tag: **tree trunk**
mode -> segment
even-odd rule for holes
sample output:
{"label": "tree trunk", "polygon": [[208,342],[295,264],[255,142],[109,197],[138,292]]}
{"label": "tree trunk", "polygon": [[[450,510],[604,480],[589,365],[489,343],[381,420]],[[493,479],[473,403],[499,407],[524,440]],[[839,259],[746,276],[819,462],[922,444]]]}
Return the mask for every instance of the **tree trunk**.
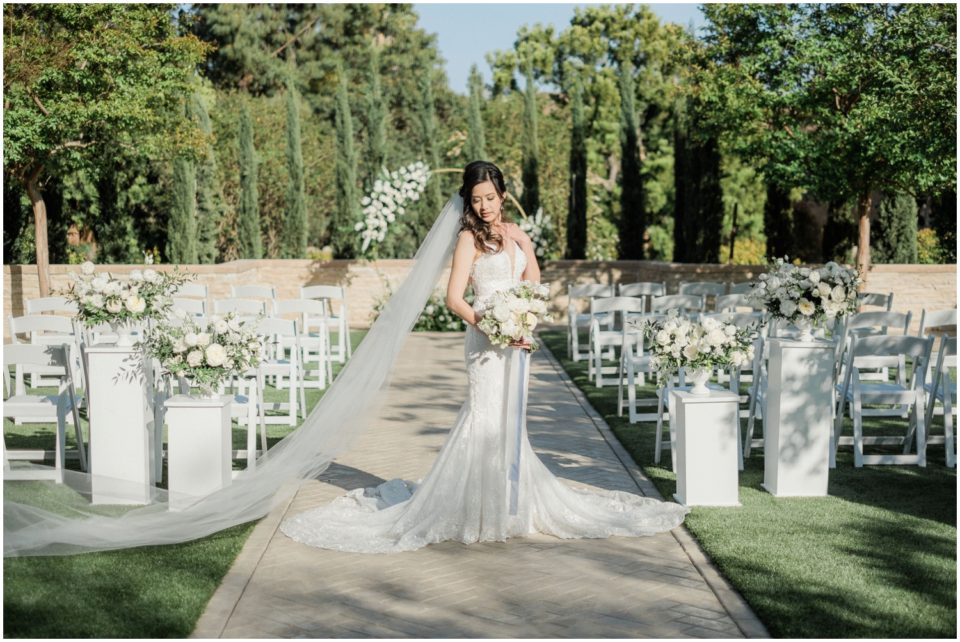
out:
{"label": "tree trunk", "polygon": [[870,266],[870,214],[872,203],[872,194],[868,189],[858,200],[858,228],[857,267],[860,272],[861,278],[865,284],[867,276],[867,271]]}
{"label": "tree trunk", "polygon": [[31,201],[35,222],[35,250],[39,281],[40,297],[49,296],[49,260],[47,230],[47,217],[46,206],[38,184],[39,177],[42,171],[42,165],[30,172],[26,179],[26,188]]}

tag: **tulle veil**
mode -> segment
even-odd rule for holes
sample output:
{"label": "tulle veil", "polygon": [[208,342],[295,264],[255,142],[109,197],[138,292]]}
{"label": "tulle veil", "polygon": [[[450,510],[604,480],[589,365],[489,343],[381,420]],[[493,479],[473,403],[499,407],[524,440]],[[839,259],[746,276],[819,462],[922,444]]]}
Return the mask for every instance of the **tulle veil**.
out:
{"label": "tulle veil", "polygon": [[155,503],[118,514],[115,509],[91,506],[83,495],[92,482],[89,474],[67,471],[63,487],[25,499],[26,493],[17,492],[13,482],[4,482],[4,556],[59,555],[183,542],[203,537],[235,525],[260,518],[295,491],[299,480],[317,476],[366,429],[374,419],[379,392],[386,387],[395,359],[452,254],[463,206],[462,198],[455,194],[445,205],[417,253],[410,273],[388,302],[343,370],[301,426],[272,448],[254,470],[241,472],[230,485],[180,512],[169,511],[164,490],[157,491]]}

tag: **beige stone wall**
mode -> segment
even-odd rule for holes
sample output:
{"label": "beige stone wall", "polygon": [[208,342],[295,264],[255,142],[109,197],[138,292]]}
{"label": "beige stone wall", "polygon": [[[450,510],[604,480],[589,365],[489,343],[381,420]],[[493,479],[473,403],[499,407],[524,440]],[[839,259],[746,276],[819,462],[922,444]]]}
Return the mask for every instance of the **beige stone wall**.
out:
{"label": "beige stone wall", "polygon": [[[413,265],[411,260],[349,261],[320,262],[305,260],[242,260],[222,264],[186,266],[197,275],[196,281],[208,285],[212,299],[229,297],[231,284],[270,284],[277,287],[281,298],[297,298],[302,285],[337,284],[346,286],[351,326],[361,327],[368,326],[374,302],[386,294],[386,282],[395,289]],[[680,264],[646,261],[550,261],[542,268],[543,281],[550,284],[556,324],[566,321],[566,283],[627,283],[639,281],[665,281],[669,292],[675,292],[681,281],[701,281],[739,282],[752,280],[763,270],[762,266]],[[868,273],[866,291],[894,294],[894,310],[914,312],[916,326],[922,309],[945,309],[957,306],[957,265],[877,265]],[[23,314],[25,299],[39,296],[36,268],[30,265],[5,265],[3,289],[4,305],[4,336],[8,338],[6,318]],[[54,265],[50,268],[52,289],[65,288],[69,282],[67,274],[77,266]],[[121,277],[135,269],[143,269],[142,265],[111,265],[110,272]],[[435,285],[444,288],[448,275],[446,270]],[[173,266],[161,265],[155,269],[166,270]]]}

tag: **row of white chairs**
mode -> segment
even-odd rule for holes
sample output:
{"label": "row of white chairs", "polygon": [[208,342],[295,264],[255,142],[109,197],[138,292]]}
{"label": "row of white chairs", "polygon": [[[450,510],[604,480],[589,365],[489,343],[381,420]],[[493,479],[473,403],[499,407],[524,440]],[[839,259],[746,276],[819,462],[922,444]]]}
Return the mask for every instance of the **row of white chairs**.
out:
{"label": "row of white chairs", "polygon": [[[910,313],[884,312],[866,312],[853,315],[834,329],[835,361],[834,448],[830,461],[835,462],[836,447],[854,445],[856,466],[877,463],[925,463],[925,445],[931,443],[946,443],[947,465],[954,466],[956,460],[951,411],[956,393],[956,380],[943,372],[955,367],[955,345],[944,339],[941,350],[933,356],[925,346],[933,347],[934,338],[925,336],[927,328],[956,325],[956,309],[940,311],[924,311],[921,317],[919,343],[907,335],[911,320]],[[599,387],[614,379],[618,386],[618,415],[628,410],[630,423],[657,420],[657,443],[654,462],[659,463],[661,447],[670,445],[670,441],[661,441],[661,434],[669,422],[669,390],[683,385],[683,372],[658,391],[657,399],[637,399],[636,391],[653,375],[649,355],[645,353],[642,334],[622,326],[620,330],[601,330],[599,320],[593,319],[587,376]],[[743,407],[739,417],[748,421],[741,457],[749,456],[752,448],[761,447],[764,440],[753,438],[755,420],[763,418],[767,369],[768,336],[777,336],[790,331],[767,322],[763,313],[755,312],[701,314],[694,310],[687,310],[691,317],[710,316],[739,326],[756,325],[761,330],[756,343],[754,364],[716,374],[717,385],[727,382],[727,387],[738,394]],[[910,417],[910,423],[904,435],[882,437],[862,435],[862,417],[872,415]],[[868,455],[863,452],[863,445],[891,444],[903,445],[908,456]],[[931,438],[925,434],[934,414],[945,415],[945,435]],[[854,420],[854,435],[847,436],[840,434],[845,410]],[[638,408],[645,405],[656,406],[656,412],[640,413]],[[662,320],[662,314],[644,314],[643,319]],[[740,394],[740,381],[751,384],[746,394]],[[615,311],[625,317],[633,312],[628,306]],[[911,455],[911,445],[914,439],[924,440]],[[603,365],[604,357],[617,361],[617,366]],[[894,370],[894,381],[889,381],[889,370]],[[903,399],[899,403],[889,402],[890,398]],[[863,408],[867,402],[875,408]],[[890,329],[900,334],[889,335]]]}

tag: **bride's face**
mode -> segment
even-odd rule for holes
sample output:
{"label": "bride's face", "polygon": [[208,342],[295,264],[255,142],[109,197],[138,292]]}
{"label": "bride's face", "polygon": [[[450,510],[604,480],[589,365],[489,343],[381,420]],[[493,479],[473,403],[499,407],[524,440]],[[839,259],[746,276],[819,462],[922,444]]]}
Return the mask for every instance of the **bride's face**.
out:
{"label": "bride's face", "polygon": [[497,224],[501,217],[502,205],[504,199],[498,194],[494,184],[490,180],[474,185],[471,194],[471,205],[476,215],[480,217],[487,225]]}

